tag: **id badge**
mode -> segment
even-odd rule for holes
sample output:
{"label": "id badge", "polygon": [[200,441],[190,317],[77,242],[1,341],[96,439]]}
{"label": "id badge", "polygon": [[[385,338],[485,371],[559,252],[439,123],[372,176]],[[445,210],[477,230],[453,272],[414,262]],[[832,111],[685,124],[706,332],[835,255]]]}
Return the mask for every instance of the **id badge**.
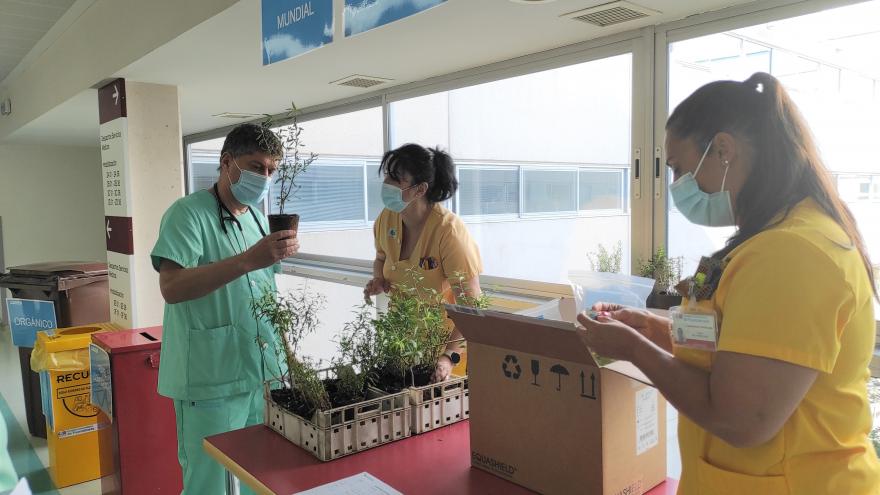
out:
{"label": "id badge", "polygon": [[713,352],[717,350],[718,330],[717,319],[715,311],[695,308],[674,307],[669,309],[672,322],[672,337],[675,345],[695,349]]}

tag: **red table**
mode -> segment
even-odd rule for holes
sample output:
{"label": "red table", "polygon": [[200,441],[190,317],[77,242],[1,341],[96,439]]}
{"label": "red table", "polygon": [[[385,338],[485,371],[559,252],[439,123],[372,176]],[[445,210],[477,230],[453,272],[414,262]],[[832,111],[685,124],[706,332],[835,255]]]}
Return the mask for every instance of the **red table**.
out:
{"label": "red table", "polygon": [[[519,486],[482,471],[470,468],[469,421],[456,424],[325,463],[318,460],[266,426],[259,425],[206,438],[204,444],[205,451],[225,467],[229,476],[233,475],[262,495],[289,495],[366,471],[404,494],[496,494],[513,495],[534,493]],[[648,495],[674,495],[678,482],[670,479],[649,492]]]}

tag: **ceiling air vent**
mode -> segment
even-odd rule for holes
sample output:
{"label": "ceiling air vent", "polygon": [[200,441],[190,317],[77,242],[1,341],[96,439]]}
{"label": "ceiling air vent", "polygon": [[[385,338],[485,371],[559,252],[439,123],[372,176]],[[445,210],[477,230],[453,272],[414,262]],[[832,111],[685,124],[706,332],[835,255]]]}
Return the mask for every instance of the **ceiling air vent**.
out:
{"label": "ceiling air vent", "polygon": [[352,75],[330,83],[333,84],[344,86],[360,88],[368,88],[392,81],[393,80],[379,77],[356,75]]}
{"label": "ceiling air vent", "polygon": [[605,27],[635,20],[650,16],[659,14],[659,12],[624,1],[618,1],[566,14],[562,16],[575,20],[601,27]]}
{"label": "ceiling air vent", "polygon": [[244,113],[228,112],[221,113],[212,115],[214,117],[226,118],[239,120],[255,118],[261,116],[261,114]]}

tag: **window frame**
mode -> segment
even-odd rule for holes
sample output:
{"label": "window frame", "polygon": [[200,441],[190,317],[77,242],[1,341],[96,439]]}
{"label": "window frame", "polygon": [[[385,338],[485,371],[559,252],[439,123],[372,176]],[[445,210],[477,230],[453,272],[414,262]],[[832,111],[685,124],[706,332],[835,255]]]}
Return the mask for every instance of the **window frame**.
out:
{"label": "window frame", "polygon": [[[579,198],[579,169],[575,166],[553,165],[542,166],[534,164],[529,164],[520,166],[520,218],[532,220],[535,219],[572,218],[578,216]],[[573,196],[574,202],[574,210],[564,210],[533,212],[527,212],[525,206],[526,197],[525,176],[527,172],[574,172],[575,177],[574,192]]]}
{"label": "window frame", "polygon": [[[587,166],[581,165],[578,170],[578,216],[587,218],[605,216],[614,216],[629,215],[631,210],[629,203],[630,201],[628,183],[628,169],[623,166],[616,168],[605,165],[595,165]],[[585,171],[610,172],[619,173],[621,177],[620,197],[623,198],[623,208],[593,209],[580,209],[580,173]]]}
{"label": "window frame", "polygon": [[522,208],[521,199],[521,195],[522,183],[518,165],[510,164],[502,164],[486,163],[474,161],[466,161],[456,164],[456,177],[461,185],[461,171],[466,170],[483,170],[490,171],[494,170],[507,171],[513,171],[517,172],[518,180],[518,186],[517,195],[518,199],[517,210],[515,213],[477,214],[464,214],[461,212],[460,185],[454,196],[455,202],[455,207],[454,212],[461,217],[465,223],[482,223],[508,221],[515,221],[519,219]]}

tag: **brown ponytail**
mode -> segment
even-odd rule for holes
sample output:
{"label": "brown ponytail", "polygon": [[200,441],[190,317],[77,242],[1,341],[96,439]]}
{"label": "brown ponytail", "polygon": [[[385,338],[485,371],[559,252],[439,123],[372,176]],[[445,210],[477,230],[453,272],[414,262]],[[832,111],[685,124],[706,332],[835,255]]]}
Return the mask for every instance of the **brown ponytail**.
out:
{"label": "brown ponytail", "polygon": [[840,225],[861,255],[876,298],[877,293],[872,266],[852,213],[840,197],[829,173],[822,161],[813,137],[803,117],[788,94],[775,77],[766,73],[755,73],[745,82],[721,81],[709,83],[700,88],[678,106],[667,121],[667,132],[679,139],[692,139],[702,149],[720,132],[726,132],[747,140],[754,153],[753,168],[737,198],[735,215],[738,220],[739,229],[714,256],[723,257],[750,238],[771,226],[772,219],[781,213],[786,214],[804,199],[811,198]]}

